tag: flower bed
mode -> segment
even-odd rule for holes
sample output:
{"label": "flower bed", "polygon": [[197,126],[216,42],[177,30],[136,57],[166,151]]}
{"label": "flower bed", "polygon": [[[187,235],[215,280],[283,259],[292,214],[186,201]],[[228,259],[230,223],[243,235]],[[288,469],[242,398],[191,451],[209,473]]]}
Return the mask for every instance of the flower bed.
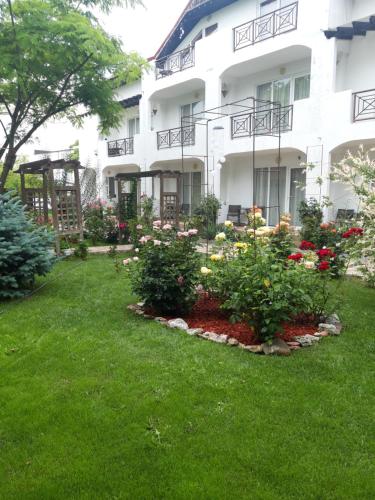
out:
{"label": "flower bed", "polygon": [[[192,328],[200,328],[207,332],[226,335],[237,340],[244,345],[260,345],[261,341],[257,340],[252,329],[245,321],[234,323],[230,322],[230,312],[221,310],[219,301],[206,295],[201,297],[195,304],[189,314],[182,317],[188,324]],[[287,342],[293,341],[295,336],[305,335],[308,334],[313,335],[317,330],[317,323],[310,318],[299,317],[293,322],[287,323],[283,323],[283,330],[277,336]]]}

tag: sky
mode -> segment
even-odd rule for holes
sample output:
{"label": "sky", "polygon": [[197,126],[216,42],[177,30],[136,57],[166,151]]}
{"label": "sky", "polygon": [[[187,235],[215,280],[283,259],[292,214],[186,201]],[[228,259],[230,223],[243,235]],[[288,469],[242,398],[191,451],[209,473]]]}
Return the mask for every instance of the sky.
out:
{"label": "sky", "polygon": [[185,0],[143,0],[145,7],[138,6],[133,9],[118,8],[114,9],[109,16],[100,15],[101,22],[106,31],[121,38],[123,42],[123,47],[125,51],[135,50],[145,57],[150,57],[154,55],[159,47],[171,30],[188,2]]}

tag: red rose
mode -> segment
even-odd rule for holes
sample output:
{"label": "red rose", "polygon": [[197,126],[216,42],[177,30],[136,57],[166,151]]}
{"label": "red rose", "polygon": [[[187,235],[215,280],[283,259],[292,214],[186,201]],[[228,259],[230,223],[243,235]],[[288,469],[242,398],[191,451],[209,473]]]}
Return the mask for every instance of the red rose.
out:
{"label": "red rose", "polygon": [[118,226],[120,230],[125,230],[125,229],[127,225],[126,223],[119,223]]}
{"label": "red rose", "polygon": [[318,267],[319,272],[320,271],[325,271],[330,269],[330,265],[328,261],[321,261]]}
{"label": "red rose", "polygon": [[291,260],[295,261],[299,261],[303,258],[303,254],[301,253],[295,253],[297,254],[292,254],[288,256],[288,259]]}
{"label": "red rose", "polygon": [[352,236],[362,236],[364,231],[363,230],[362,228],[356,227],[352,227],[354,228],[350,228],[349,230],[342,234],[342,237],[346,239],[350,238]]}
{"label": "red rose", "polygon": [[325,258],[332,258],[336,257],[336,254],[330,249],[322,249],[317,251],[316,252],[317,256],[322,260]]}
{"label": "red rose", "polygon": [[311,242],[304,240],[303,240],[300,245],[300,250],[315,250],[316,248],[316,246]]}

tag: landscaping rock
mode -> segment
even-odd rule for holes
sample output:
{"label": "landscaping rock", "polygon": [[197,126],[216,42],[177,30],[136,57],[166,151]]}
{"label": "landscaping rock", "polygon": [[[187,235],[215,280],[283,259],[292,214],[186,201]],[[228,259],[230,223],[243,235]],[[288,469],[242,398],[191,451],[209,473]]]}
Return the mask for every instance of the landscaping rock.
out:
{"label": "landscaping rock", "polygon": [[204,332],[200,334],[197,335],[200,337],[208,340],[209,339],[210,339],[211,332]]}
{"label": "landscaping rock", "polygon": [[341,326],[327,323],[320,323],[319,326],[319,332],[325,331],[329,333],[329,335],[335,336],[340,335],[341,331]]}
{"label": "landscaping rock", "polygon": [[140,302],[138,303],[137,304],[137,305],[139,308],[143,308],[145,304],[144,302]]}
{"label": "landscaping rock", "polygon": [[239,341],[237,339],[233,338],[229,338],[227,342],[229,344],[227,345],[233,346],[237,346],[239,345]]}
{"label": "landscaping rock", "polygon": [[262,345],[246,345],[248,346],[244,346],[244,350],[254,353],[261,354],[263,353],[263,349]]}
{"label": "landscaping rock", "polygon": [[167,323],[168,320],[166,318],[162,317],[156,317],[153,319],[157,322],[162,323]]}
{"label": "landscaping rock", "polygon": [[146,319],[154,319],[154,316],[147,314],[145,314],[142,316]]}
{"label": "landscaping rock", "polygon": [[168,326],[171,328],[175,328],[187,331],[189,328],[188,324],[181,318],[175,318],[177,319],[169,320],[168,322]]}
{"label": "landscaping rock", "polygon": [[203,329],[199,328],[191,328],[186,330],[186,333],[192,336],[196,336],[203,333],[204,331]]}
{"label": "landscaping rock", "polygon": [[267,355],[273,355],[288,356],[292,353],[289,347],[285,341],[281,339],[276,337],[277,338],[273,339],[272,343],[263,343],[261,347],[262,347],[263,352]]}
{"label": "landscaping rock", "polygon": [[127,309],[133,311],[139,310],[141,308],[136,304],[131,304],[127,306]]}
{"label": "landscaping rock", "polygon": [[307,334],[307,335],[302,336],[298,336],[294,337],[296,342],[297,342],[303,347],[308,347],[313,345],[321,339],[312,335]]}
{"label": "landscaping rock", "polygon": [[133,312],[135,312],[135,314],[142,316],[146,315],[145,314],[143,310],[141,309],[137,309]]}
{"label": "landscaping rock", "polygon": [[318,332],[314,333],[314,337],[325,337],[329,336],[329,333],[326,331],[320,331],[322,332]]}
{"label": "landscaping rock", "polygon": [[295,341],[293,342],[292,340],[291,342],[287,342],[287,345],[290,347],[300,347],[300,343]]}
{"label": "landscaping rock", "polygon": [[216,342],[222,344],[226,344],[228,341],[228,336],[223,334],[219,335],[217,335],[217,337],[215,341]]}
{"label": "landscaping rock", "polygon": [[341,324],[341,322],[337,314],[332,314],[325,319],[325,323],[328,324],[332,324],[336,325]]}

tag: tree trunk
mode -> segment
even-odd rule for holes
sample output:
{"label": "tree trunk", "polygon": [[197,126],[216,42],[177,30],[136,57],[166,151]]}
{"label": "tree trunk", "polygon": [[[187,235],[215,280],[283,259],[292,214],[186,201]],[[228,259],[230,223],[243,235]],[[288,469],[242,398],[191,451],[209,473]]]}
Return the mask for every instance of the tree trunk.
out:
{"label": "tree trunk", "polygon": [[16,161],[16,153],[12,150],[8,150],[8,152],[6,155],[3,167],[0,178],[0,193],[4,193],[5,191],[5,184],[10,171],[12,170],[14,165]]}

